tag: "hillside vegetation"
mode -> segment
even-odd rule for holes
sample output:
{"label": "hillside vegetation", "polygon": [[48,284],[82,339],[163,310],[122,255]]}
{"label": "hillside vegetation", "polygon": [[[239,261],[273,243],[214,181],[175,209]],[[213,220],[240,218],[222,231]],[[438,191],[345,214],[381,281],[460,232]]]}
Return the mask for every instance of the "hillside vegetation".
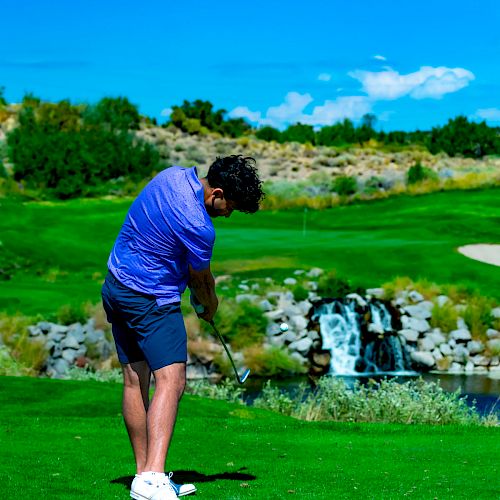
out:
{"label": "hillside vegetation", "polygon": [[377,198],[405,192],[425,192],[499,184],[500,167],[498,131],[483,124],[475,124],[462,117],[450,121],[446,126],[426,132],[384,134],[373,129],[374,117],[368,117],[357,127],[347,121],[315,131],[309,126],[296,124],[281,132],[265,133],[270,127],[254,130],[242,120],[225,118],[224,110],[214,111],[207,101],[186,102],[181,106],[174,106],[170,121],[160,127],[152,120],[140,116],[136,107],[125,98],[105,98],[93,105],[74,105],[67,101],[48,103],[28,94],[20,105],[0,104],[0,193],[21,195],[37,199],[108,195],[135,195],[156,172],[171,165],[198,166],[203,175],[216,156],[239,154],[255,157],[268,194],[264,207],[308,206],[322,208],[361,198]]}

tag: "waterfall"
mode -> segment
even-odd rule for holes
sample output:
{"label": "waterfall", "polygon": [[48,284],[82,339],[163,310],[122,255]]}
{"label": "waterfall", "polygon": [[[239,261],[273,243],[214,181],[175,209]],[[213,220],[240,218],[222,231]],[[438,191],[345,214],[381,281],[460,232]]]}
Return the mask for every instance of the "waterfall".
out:
{"label": "waterfall", "polygon": [[319,323],[323,350],[329,350],[331,354],[330,373],[337,375],[351,375],[395,373],[408,373],[410,362],[408,355],[402,345],[393,325],[393,318],[386,305],[382,301],[374,300],[365,301],[360,296],[352,298],[324,300],[314,308],[312,319]]}

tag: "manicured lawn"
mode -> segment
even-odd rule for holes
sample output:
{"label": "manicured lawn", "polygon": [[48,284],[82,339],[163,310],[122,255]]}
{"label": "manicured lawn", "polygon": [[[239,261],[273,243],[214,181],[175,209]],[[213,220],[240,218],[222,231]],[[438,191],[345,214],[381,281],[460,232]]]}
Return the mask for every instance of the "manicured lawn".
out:
{"label": "manicured lawn", "polygon": [[[217,499],[276,498],[347,499],[495,499],[500,491],[500,451],[498,447],[500,432],[499,428],[483,428],[360,424],[309,423],[243,406],[189,396],[183,399],[168,464],[179,481],[196,482],[198,489],[197,498]],[[121,386],[117,384],[0,377],[0,445],[2,460],[1,476],[3,498],[111,499],[128,497],[128,486],[134,473],[132,456],[120,414]]]}
{"label": "manicured lawn", "polygon": [[[217,239],[213,262],[214,272],[237,274],[243,277],[262,276],[285,277],[296,268],[317,266],[327,269],[336,269],[339,275],[363,286],[376,286],[399,275],[414,278],[426,278],[433,282],[462,284],[479,290],[486,295],[500,298],[500,268],[467,259],[456,251],[457,246],[478,242],[498,242],[498,229],[500,222],[500,188],[487,190],[447,192],[416,197],[401,197],[320,211],[308,211],[305,236],[303,232],[304,211],[298,210],[260,212],[252,216],[236,213],[228,220],[216,221]],[[64,303],[98,302],[101,282],[106,270],[106,259],[132,200],[75,200],[63,203],[25,203],[3,199],[0,203],[0,231],[2,244],[1,248],[33,263],[27,272],[18,272],[11,281],[2,282],[0,289],[0,311],[51,314]]]}

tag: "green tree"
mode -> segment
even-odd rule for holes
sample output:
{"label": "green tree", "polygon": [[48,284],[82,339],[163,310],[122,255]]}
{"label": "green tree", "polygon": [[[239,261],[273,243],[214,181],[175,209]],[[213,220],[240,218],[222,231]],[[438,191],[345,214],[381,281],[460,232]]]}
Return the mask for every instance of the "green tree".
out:
{"label": "green tree", "polygon": [[290,142],[308,143],[315,144],[315,133],[312,126],[298,123],[288,126],[286,130],[282,132],[282,140]]}
{"label": "green tree", "polygon": [[255,134],[257,138],[263,140],[268,141],[272,141],[281,142],[281,132],[277,129],[271,126],[265,126],[258,129]]}
{"label": "green tree", "polygon": [[140,115],[137,106],[133,104],[125,97],[103,97],[96,105],[88,107],[85,113],[84,118],[85,123],[89,125],[107,126],[113,130],[138,130],[140,123]]}
{"label": "green tree", "polygon": [[3,86],[1,86],[0,89],[0,106],[6,106],[7,104],[7,102],[4,96],[5,91],[5,87]]}

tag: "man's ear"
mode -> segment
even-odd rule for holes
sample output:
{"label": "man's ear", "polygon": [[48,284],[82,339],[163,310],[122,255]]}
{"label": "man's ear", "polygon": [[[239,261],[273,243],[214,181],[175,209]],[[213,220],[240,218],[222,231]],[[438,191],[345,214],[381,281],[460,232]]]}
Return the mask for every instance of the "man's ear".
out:
{"label": "man's ear", "polygon": [[211,194],[217,199],[223,199],[224,197],[224,193],[222,189],[220,188],[214,188]]}

